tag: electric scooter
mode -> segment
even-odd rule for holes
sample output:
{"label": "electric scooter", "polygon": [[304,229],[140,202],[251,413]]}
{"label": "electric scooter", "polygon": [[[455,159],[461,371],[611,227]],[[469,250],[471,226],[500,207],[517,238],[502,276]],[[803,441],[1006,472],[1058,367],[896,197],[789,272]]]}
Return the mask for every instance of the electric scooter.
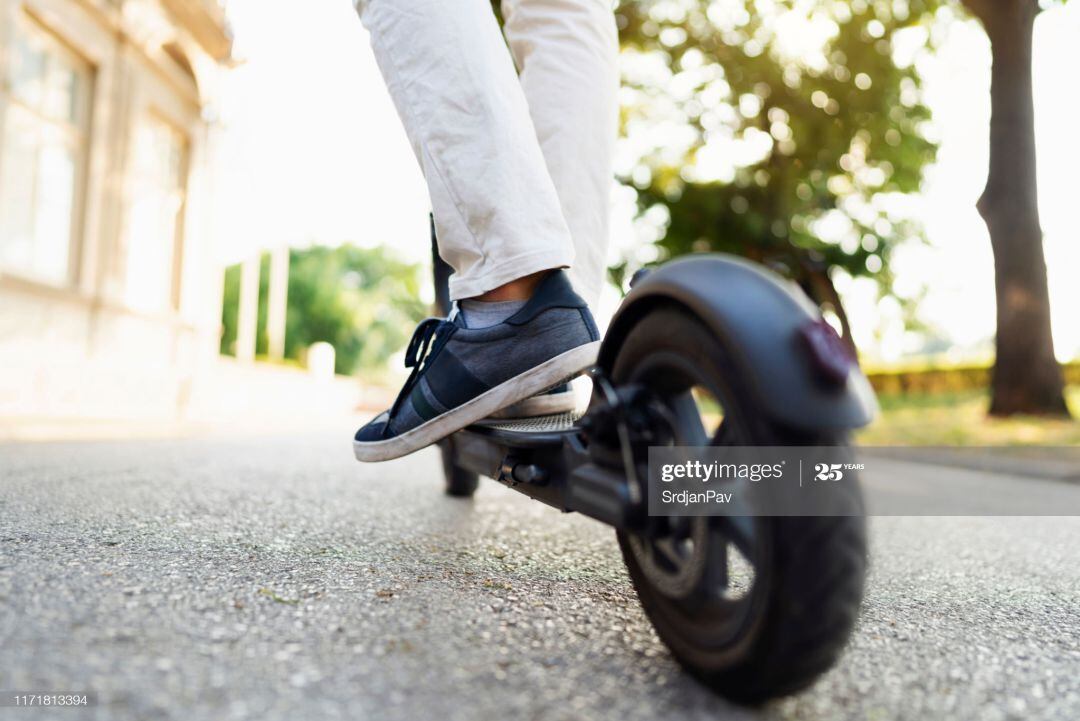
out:
{"label": "electric scooter", "polygon": [[[728,700],[753,704],[804,689],[837,661],[857,618],[867,566],[865,518],[858,483],[843,486],[849,512],[829,516],[649,517],[646,504],[647,454],[649,446],[819,446],[847,444],[849,431],[869,422],[877,410],[873,391],[850,353],[799,287],[758,266],[732,256],[702,254],[672,261],[636,277],[604,336],[596,365],[588,371],[593,387],[587,411],[516,420],[493,420],[470,426],[440,442],[448,495],[471,497],[483,475],[565,512],[576,511],[613,527],[635,590],[658,635],[685,669]],[[436,252],[432,233],[437,298],[444,314],[450,310],[447,283],[451,271]]]}

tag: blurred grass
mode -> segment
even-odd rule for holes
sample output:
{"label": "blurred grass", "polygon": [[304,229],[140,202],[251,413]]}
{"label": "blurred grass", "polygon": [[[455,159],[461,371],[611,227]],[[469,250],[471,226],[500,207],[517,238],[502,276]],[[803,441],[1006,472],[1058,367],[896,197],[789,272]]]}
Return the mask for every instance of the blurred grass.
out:
{"label": "blurred grass", "polygon": [[863,445],[882,445],[975,446],[986,445],[1023,446],[1027,445],[1080,446],[1080,413],[1080,385],[1073,385],[1067,389],[1067,399],[1074,421],[1051,420],[1028,416],[1005,419],[992,419],[987,416],[989,397],[986,391],[975,390],[936,394],[880,395],[881,414],[870,426],[856,434],[856,441]]}

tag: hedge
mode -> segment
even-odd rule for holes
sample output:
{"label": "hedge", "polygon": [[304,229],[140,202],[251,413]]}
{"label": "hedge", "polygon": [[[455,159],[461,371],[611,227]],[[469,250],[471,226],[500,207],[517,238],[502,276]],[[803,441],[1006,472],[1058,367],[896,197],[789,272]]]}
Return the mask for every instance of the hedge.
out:
{"label": "hedge", "polygon": [[[990,381],[990,367],[976,365],[941,368],[931,368],[915,370],[883,371],[871,371],[866,374],[877,394],[885,395],[926,394],[940,394],[988,388]],[[1080,384],[1080,360],[1061,365],[1067,385]]]}

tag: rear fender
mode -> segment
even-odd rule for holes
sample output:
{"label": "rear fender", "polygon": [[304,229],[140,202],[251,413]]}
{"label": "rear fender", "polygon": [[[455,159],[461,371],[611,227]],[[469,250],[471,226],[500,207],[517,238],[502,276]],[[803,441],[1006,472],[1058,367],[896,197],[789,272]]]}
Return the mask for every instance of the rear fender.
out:
{"label": "rear fender", "polygon": [[723,343],[748,381],[749,389],[765,415],[788,426],[809,430],[848,430],[869,424],[878,409],[874,393],[853,357],[838,349],[835,333],[825,326],[818,309],[794,283],[743,259],[721,254],[700,254],[666,263],[638,280],[614,316],[602,343],[598,364],[610,373],[623,339],[640,319],[659,305],[677,304],[701,320]]}

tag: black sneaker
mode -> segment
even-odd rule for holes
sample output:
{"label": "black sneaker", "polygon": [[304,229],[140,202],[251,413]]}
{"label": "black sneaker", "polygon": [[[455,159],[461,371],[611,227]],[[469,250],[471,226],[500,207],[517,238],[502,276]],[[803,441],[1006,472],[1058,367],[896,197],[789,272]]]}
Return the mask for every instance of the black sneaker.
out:
{"label": "black sneaker", "polygon": [[353,445],[356,458],[361,461],[381,461],[407,455],[514,404],[562,384],[595,363],[600,344],[598,330],[585,301],[574,292],[564,270],[548,273],[524,307],[502,323],[479,329],[466,328],[460,314],[447,319],[429,318],[419,324],[407,349],[405,363],[414,370],[391,407],[356,432]]}

